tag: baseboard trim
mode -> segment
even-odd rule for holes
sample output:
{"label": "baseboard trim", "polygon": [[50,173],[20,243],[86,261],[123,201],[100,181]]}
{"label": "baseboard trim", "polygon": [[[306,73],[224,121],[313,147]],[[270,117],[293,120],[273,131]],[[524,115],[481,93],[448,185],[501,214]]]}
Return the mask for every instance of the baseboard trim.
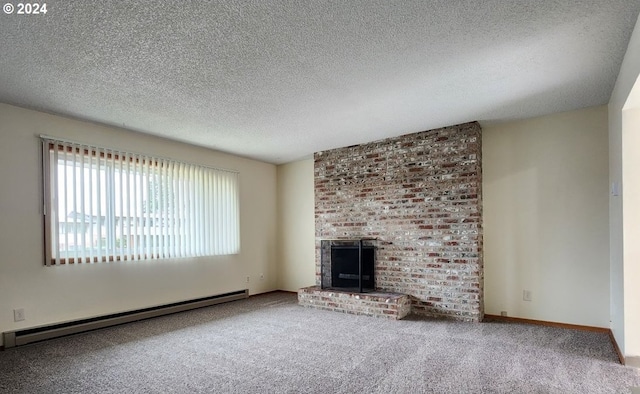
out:
{"label": "baseboard trim", "polygon": [[[623,365],[635,366],[630,363],[629,357],[625,361],[625,358],[619,347],[611,329],[607,328],[590,326],[578,325],[563,323],[520,318],[494,315],[485,315],[483,321],[484,322],[492,321],[514,323],[520,323],[538,325],[559,328],[571,329],[585,331],[603,333],[608,334],[611,342],[617,355],[619,362]],[[638,357],[637,364],[640,368],[640,357]]]}
{"label": "baseboard trim", "polygon": [[270,294],[284,293],[289,294],[297,294],[297,292],[284,290],[272,290],[266,292],[254,294],[250,295],[250,297],[265,295]]}
{"label": "baseboard trim", "polygon": [[610,329],[608,328],[589,326],[571,324],[538,320],[521,318],[504,316],[493,315],[489,315],[485,314],[484,317],[483,322],[494,321],[515,323],[519,323],[539,325],[558,328],[562,328],[571,329],[594,332],[605,333],[610,333]]}
{"label": "baseboard trim", "polygon": [[289,294],[293,294],[297,295],[299,293],[296,291],[280,290],[277,291],[280,292]]}
{"label": "baseboard trim", "polygon": [[610,340],[617,354],[619,360],[622,365],[625,365],[626,361],[624,356],[618,345],[612,330],[609,330],[609,334]]}

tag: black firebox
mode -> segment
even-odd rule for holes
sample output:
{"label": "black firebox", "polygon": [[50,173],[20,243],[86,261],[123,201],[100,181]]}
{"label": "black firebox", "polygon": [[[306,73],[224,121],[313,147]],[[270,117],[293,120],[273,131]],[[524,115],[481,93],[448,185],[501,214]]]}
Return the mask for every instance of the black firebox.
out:
{"label": "black firebox", "polygon": [[330,250],[323,244],[323,260],[331,259],[329,262],[325,261],[322,262],[322,288],[342,290],[354,292],[365,292],[375,290],[375,279],[374,275],[375,259],[375,246],[366,243],[362,240],[354,241],[330,241]]}

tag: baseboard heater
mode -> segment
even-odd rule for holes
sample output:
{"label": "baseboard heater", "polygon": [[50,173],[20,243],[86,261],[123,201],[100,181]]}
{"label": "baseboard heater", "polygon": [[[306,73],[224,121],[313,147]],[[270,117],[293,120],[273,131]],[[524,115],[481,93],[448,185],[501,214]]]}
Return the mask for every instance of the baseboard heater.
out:
{"label": "baseboard heater", "polygon": [[142,309],[61,323],[14,331],[3,332],[3,340],[5,349],[54,338],[112,326],[160,316],[189,310],[237,300],[248,298],[248,289],[180,302]]}

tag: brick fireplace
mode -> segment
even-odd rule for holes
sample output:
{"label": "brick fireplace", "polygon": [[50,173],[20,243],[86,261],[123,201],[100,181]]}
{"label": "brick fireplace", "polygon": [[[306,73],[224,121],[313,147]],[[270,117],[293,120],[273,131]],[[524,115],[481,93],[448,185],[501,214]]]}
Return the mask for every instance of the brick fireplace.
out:
{"label": "brick fireplace", "polygon": [[316,250],[316,285],[321,283],[321,240],[376,238],[375,288],[379,291],[410,296],[412,313],[470,321],[481,321],[483,316],[483,303],[481,129],[477,122],[410,134],[360,145],[320,152],[314,155]]}

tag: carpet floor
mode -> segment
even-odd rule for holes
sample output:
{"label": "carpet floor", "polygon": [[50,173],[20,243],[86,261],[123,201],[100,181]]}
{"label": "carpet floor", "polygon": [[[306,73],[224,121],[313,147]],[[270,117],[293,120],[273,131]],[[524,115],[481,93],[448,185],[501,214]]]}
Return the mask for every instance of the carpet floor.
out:
{"label": "carpet floor", "polygon": [[5,393],[631,393],[631,387],[640,386],[640,371],[619,364],[607,334],[521,324],[492,323],[472,324],[413,317],[396,321],[317,310],[300,307],[294,294],[270,293],[243,300],[0,351],[0,392]]}

